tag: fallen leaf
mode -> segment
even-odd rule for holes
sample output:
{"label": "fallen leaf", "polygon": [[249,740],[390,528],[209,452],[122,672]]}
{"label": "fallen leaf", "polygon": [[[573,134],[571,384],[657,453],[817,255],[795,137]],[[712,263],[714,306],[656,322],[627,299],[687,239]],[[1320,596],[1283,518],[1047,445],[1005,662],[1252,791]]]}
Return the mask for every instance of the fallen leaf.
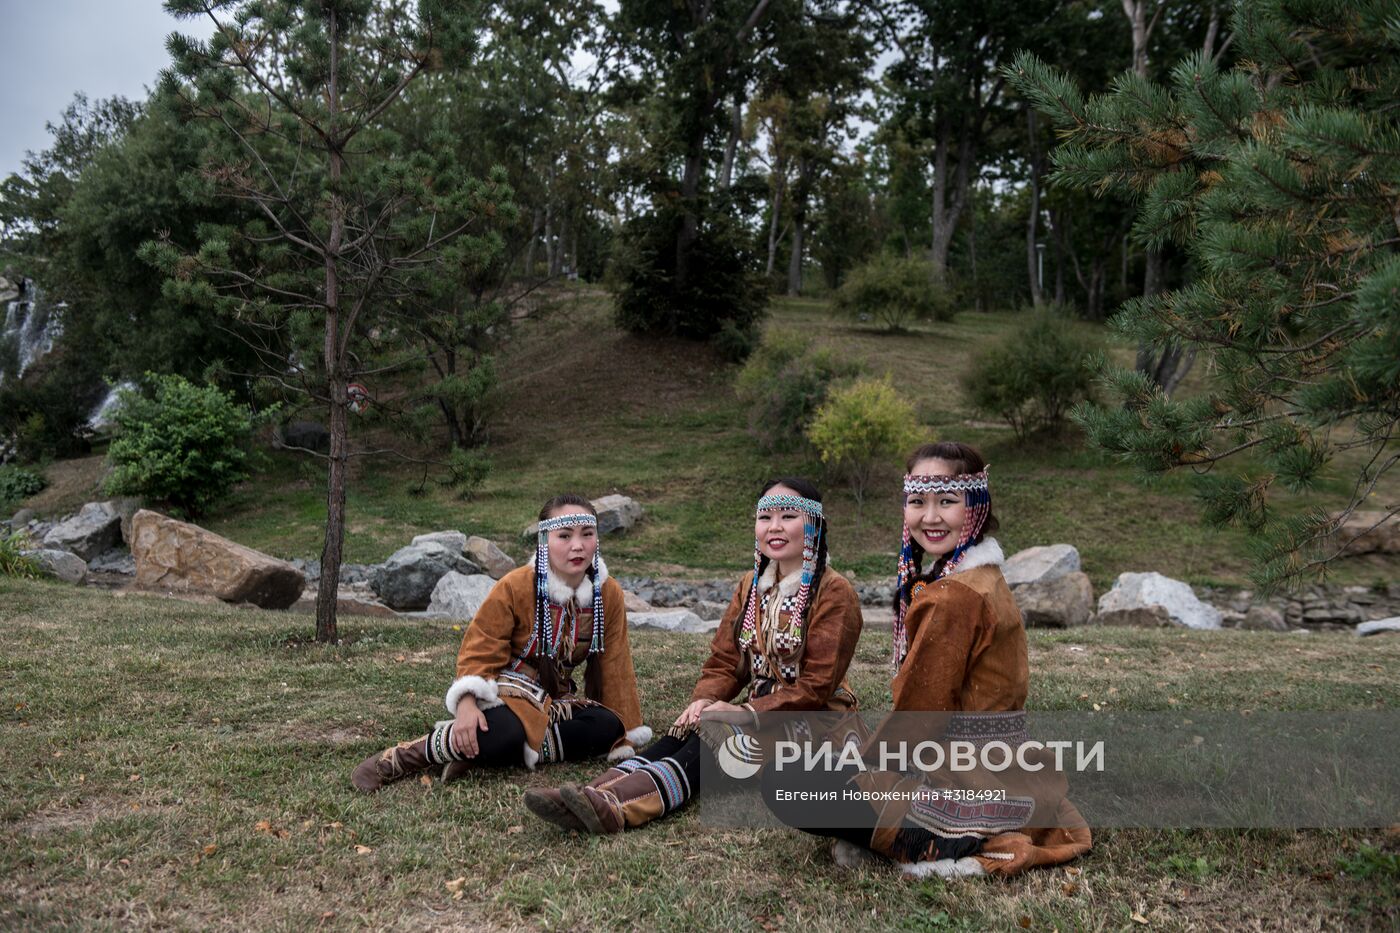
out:
{"label": "fallen leaf", "polygon": [[264,819],[259,821],[255,825],[255,831],[262,833],[266,833],[271,832],[272,827],[270,821]]}
{"label": "fallen leaf", "polygon": [[1138,912],[1133,912],[1130,919],[1135,922],[1146,926],[1149,922],[1145,916]]}
{"label": "fallen leaf", "polygon": [[330,920],[336,916],[336,912],[333,910],[327,910],[321,914],[320,919],[323,921]]}
{"label": "fallen leaf", "polygon": [[462,630],[460,625],[454,625],[451,627],[453,632],[454,631],[460,631]]}
{"label": "fallen leaf", "polygon": [[308,820],[301,822],[301,829],[304,831],[309,830],[313,828],[315,824],[313,820]]}
{"label": "fallen leaf", "polygon": [[406,660],[406,656],[401,654],[394,657],[395,662],[401,663]]}
{"label": "fallen leaf", "polygon": [[1066,868],[1065,872],[1068,877],[1074,878],[1079,877],[1082,873],[1082,869],[1077,867],[1073,866]]}
{"label": "fallen leaf", "polygon": [[364,855],[372,853],[374,851],[372,847],[360,844],[355,844],[354,849],[355,853],[359,855]]}
{"label": "fallen leaf", "polygon": [[433,782],[430,776],[425,774],[419,776],[419,783],[426,787],[431,787]]}
{"label": "fallen leaf", "polygon": [[466,876],[459,876],[459,877],[446,882],[443,884],[449,891],[458,891],[463,889],[467,881]]}
{"label": "fallen leaf", "polygon": [[1084,693],[1079,695],[1078,699],[1083,700],[1088,700],[1090,696],[1086,693]]}
{"label": "fallen leaf", "polygon": [[1032,925],[1032,917],[1024,915],[1019,918],[1018,923],[1019,926],[1025,929],[1030,929]]}
{"label": "fallen leaf", "polygon": [[132,774],[128,777],[129,782],[136,782],[141,780],[141,776],[138,774]]}
{"label": "fallen leaf", "polygon": [[274,835],[278,838],[285,839],[290,837],[290,831],[286,829],[277,829]]}
{"label": "fallen leaf", "polygon": [[1061,885],[1062,894],[1066,896],[1073,896],[1079,892],[1079,884],[1074,882],[1066,882]]}
{"label": "fallen leaf", "polygon": [[53,755],[54,758],[59,758],[63,757],[64,752],[60,750],[54,752]]}
{"label": "fallen leaf", "polygon": [[1100,711],[1103,709],[1102,705],[1098,703],[1093,703],[1092,707],[1094,711]]}
{"label": "fallen leaf", "polygon": [[513,825],[507,828],[506,833],[511,835],[520,833],[524,831],[523,825],[517,825]]}
{"label": "fallen leaf", "polygon": [[130,804],[130,809],[133,811],[138,811],[140,808],[140,804],[134,802]]}
{"label": "fallen leaf", "polygon": [[125,858],[121,858],[118,863],[124,867],[129,867],[131,863],[129,859]]}
{"label": "fallen leaf", "polygon": [[217,850],[217,844],[208,844],[203,847],[202,852],[204,856],[212,856]]}

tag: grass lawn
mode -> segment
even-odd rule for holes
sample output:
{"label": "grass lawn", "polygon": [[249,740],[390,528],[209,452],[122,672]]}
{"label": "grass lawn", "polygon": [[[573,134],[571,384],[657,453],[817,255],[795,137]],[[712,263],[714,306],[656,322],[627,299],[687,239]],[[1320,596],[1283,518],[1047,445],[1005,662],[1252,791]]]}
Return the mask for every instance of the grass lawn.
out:
{"label": "grass lawn", "polygon": [[[617,838],[577,838],[535,822],[519,803],[523,788],[588,776],[592,766],[486,773],[449,787],[407,782],[369,799],[351,792],[347,772],[361,757],[436,720],[460,634],[444,621],[343,619],[340,646],[309,645],[310,618],[0,578],[0,680],[4,694],[0,784],[0,928],[55,927],[485,929],[1043,930],[1396,928],[1400,921],[1400,831],[1103,831],[1092,853],[1068,868],[1039,870],[1008,881],[906,882],[887,869],[838,870],[821,842],[793,832],[706,830],[690,811]],[[1031,635],[1031,707],[1045,709],[1362,709],[1400,705],[1400,637],[1082,629]],[[646,719],[660,726],[686,699],[706,647],[702,638],[638,631],[633,639]],[[868,709],[888,704],[887,633],[869,632],[860,644],[852,683]]]}
{"label": "grass lawn", "polygon": [[[635,497],[648,511],[637,531],[605,542],[605,553],[615,573],[703,577],[739,575],[752,549],[751,506],[764,479],[787,472],[821,477],[821,465],[807,449],[770,456],[757,445],[733,389],[735,367],[722,364],[704,344],[631,336],[612,327],[609,296],[596,288],[565,292],[552,314],[522,324],[503,353],[500,409],[492,424],[492,474],[475,500],[464,502],[417,467],[386,459],[355,461],[348,495],[346,557],[353,562],[378,562],[417,533],[451,527],[493,538],[519,560],[533,547],[518,537],[546,497],[573,489],[594,497],[617,491]],[[1201,526],[1189,476],[1174,475],[1143,484],[1128,469],[1083,449],[1076,430],[1022,445],[1009,429],[972,410],[958,383],[980,350],[1016,331],[1024,317],[1014,312],[962,313],[953,323],[924,325],[895,336],[833,317],[824,299],[775,299],[768,330],[800,332],[864,363],[873,375],[889,372],[915,407],[929,438],[968,440],[981,448],[992,466],[995,501],[1007,553],[1036,544],[1072,542],[1100,592],[1125,570],[1156,570],[1194,583],[1243,584],[1250,564],[1243,534],[1236,529],[1212,530]],[[294,454],[272,454],[268,467],[202,523],[235,540],[283,557],[319,556],[325,507],[323,467]],[[899,537],[898,484],[902,464],[890,463],[862,513],[846,490],[825,484],[834,564],[867,579],[891,576]],[[100,457],[51,465],[51,488],[28,503],[50,513],[74,509],[90,498],[103,469]],[[1366,557],[1336,563],[1336,580],[1369,584],[1396,578],[1400,560]],[[1345,503],[1356,455],[1342,460],[1303,505],[1336,508]],[[1378,502],[1400,497],[1400,474],[1377,490]],[[1205,380],[1201,365],[1182,391],[1199,391]],[[1114,345],[1111,350],[1127,363],[1132,348]]]}

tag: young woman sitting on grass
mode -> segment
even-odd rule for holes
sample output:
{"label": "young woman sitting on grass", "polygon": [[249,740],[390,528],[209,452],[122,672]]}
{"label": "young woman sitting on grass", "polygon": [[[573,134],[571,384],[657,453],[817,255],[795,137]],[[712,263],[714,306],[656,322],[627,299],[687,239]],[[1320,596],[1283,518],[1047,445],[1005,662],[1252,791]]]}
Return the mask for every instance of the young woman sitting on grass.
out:
{"label": "young woman sitting on grass", "polygon": [[[827,529],[817,488],[803,479],[790,478],[766,483],[756,507],[754,570],[742,580],[718,628],[689,705],[680,714],[666,736],[582,786],[529,790],[524,803],[537,816],[562,828],[601,834],[636,828],[678,808],[698,793],[702,742],[697,728],[702,712],[850,710],[857,702],[844,680],[863,625],[859,602],[851,583],[828,567]],[[747,685],[749,691],[742,707],[732,703]]]}
{"label": "young woman sitting on grass", "polygon": [[[903,489],[903,540],[898,566],[894,627],[892,702],[895,713],[949,712],[946,737],[1014,744],[1025,740],[1025,716],[1005,715],[1024,710],[1028,689],[1028,652],[1023,620],[1001,570],[1003,551],[990,535],[999,526],[992,512],[986,462],[974,448],[959,442],[922,445],[908,459]],[[863,827],[813,831],[836,838],[837,861],[850,862],[873,851],[896,861],[909,876],[1013,874],[1033,865],[1062,863],[1090,849],[1090,832],[1076,809],[1064,796],[1064,780],[1038,771],[1007,792],[1010,802],[969,803],[944,797],[888,804]],[[904,775],[886,772],[851,778],[865,790],[911,789],[920,783]],[[871,744],[885,737],[894,742],[944,736],[909,734],[919,724],[896,716],[882,725]],[[959,778],[946,772],[925,778],[924,785],[944,790]],[[797,826],[797,811],[770,804],[778,816]],[[1051,813],[1052,828],[1027,828],[1033,812],[1038,823]],[[836,771],[830,779],[843,784],[846,776]],[[929,718],[940,730],[946,720]]]}
{"label": "young woman sitting on grass", "polygon": [[[548,501],[540,512],[535,565],[517,568],[498,580],[466,630],[457,658],[456,677],[446,694],[446,707],[455,719],[440,722],[425,736],[393,746],[364,760],[351,772],[352,785],[361,792],[374,792],[389,783],[434,767],[447,766],[443,778],[450,779],[473,767],[504,767],[583,759],[605,754],[614,761],[630,757],[653,733],[642,723],[628,633],[623,590],[608,574],[598,549],[596,512],[586,498],[563,494]],[[586,661],[583,697],[575,694],[574,670]]]}

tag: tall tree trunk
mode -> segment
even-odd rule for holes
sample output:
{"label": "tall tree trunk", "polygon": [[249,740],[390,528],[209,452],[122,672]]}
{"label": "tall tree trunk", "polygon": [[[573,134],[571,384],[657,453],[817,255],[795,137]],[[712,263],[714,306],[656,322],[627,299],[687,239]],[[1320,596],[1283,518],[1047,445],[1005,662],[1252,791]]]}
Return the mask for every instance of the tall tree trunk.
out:
{"label": "tall tree trunk", "polygon": [[533,210],[531,233],[530,239],[527,245],[524,262],[524,272],[527,280],[534,276],[536,259],[536,250],[543,225],[543,210],[537,207]]}
{"label": "tall tree trunk", "polygon": [[547,176],[544,231],[544,240],[547,272],[547,276],[552,277],[558,274],[558,261],[557,257],[558,247],[555,225],[554,185],[555,167],[552,160]]}
{"label": "tall tree trunk", "polygon": [[1039,259],[1037,245],[1037,233],[1040,211],[1040,181],[1041,163],[1038,140],[1038,128],[1035,108],[1026,107],[1027,114],[1029,149],[1029,168],[1031,199],[1026,231],[1026,249],[1030,287],[1033,305],[1038,310],[1044,305],[1041,263]]}
{"label": "tall tree trunk", "polygon": [[729,135],[727,140],[718,183],[721,191],[726,192],[730,189],[738,144],[743,132],[743,99],[741,93],[736,92],[733,102]]}
{"label": "tall tree trunk", "polygon": [[795,211],[792,225],[793,230],[787,280],[787,294],[793,297],[800,296],[802,282],[805,216],[805,208],[800,206]]}
{"label": "tall tree trunk", "polygon": [[977,255],[977,240],[976,236],[977,226],[977,210],[974,196],[972,196],[973,208],[970,214],[968,234],[969,260],[975,311],[985,311],[980,284],[980,279]]}
{"label": "tall tree trunk", "polygon": [[771,281],[775,272],[776,251],[779,238],[778,234],[783,195],[783,184],[780,178],[777,187],[774,191],[768,239],[766,277]]}
{"label": "tall tree trunk", "polygon": [[337,14],[333,6],[328,12],[330,44],[328,100],[330,112],[329,167],[330,190],[328,235],[324,255],[326,313],[323,352],[329,399],[329,431],[330,448],[328,472],[327,514],[316,609],[316,640],[322,642],[334,642],[337,638],[337,610],[339,574],[342,559],[348,458],[347,425],[347,378],[342,342],[339,300],[338,261],[344,238],[345,208],[338,188],[343,171],[343,157],[336,115],[338,111],[338,64],[339,40]]}
{"label": "tall tree trunk", "polygon": [[1064,257],[1066,249],[1065,236],[1060,223],[1058,212],[1051,210],[1050,215],[1050,221],[1052,236],[1053,258],[1055,269],[1055,302],[1062,306],[1066,303],[1065,280],[1065,264]]}

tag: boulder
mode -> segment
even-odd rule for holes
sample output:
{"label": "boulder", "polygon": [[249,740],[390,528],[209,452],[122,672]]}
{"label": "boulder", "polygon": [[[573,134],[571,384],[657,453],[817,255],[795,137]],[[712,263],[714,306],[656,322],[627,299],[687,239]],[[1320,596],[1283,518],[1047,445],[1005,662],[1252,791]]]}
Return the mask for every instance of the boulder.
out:
{"label": "boulder", "polygon": [[642,518],[644,509],[634,500],[625,496],[614,494],[590,501],[598,514],[599,534],[606,534],[619,530],[626,531]]}
{"label": "boulder", "polygon": [[100,554],[88,563],[88,570],[95,573],[107,573],[125,575],[133,575],[135,571],[135,563],[130,553],[122,548],[114,548]]}
{"label": "boulder", "polygon": [[472,620],[496,582],[491,576],[484,574],[465,575],[454,571],[444,575],[434,587],[427,610],[427,615],[467,621]]}
{"label": "boulder", "polygon": [[723,603],[707,600],[698,600],[691,608],[704,619],[715,619],[722,618],[728,609],[728,603]]}
{"label": "boulder", "polygon": [[628,613],[629,628],[654,629],[673,632],[692,633],[709,633],[718,628],[719,620],[703,620],[695,613],[686,609],[671,609],[662,611]]}
{"label": "boulder", "polygon": [[79,512],[51,529],[44,537],[43,544],[46,548],[68,551],[87,561],[119,543],[121,534],[121,519],[117,510],[111,502],[91,502],[84,505]]}
{"label": "boulder", "polygon": [[1070,573],[1037,582],[1026,583],[1014,589],[1014,596],[1027,627],[1051,627],[1060,628],[1080,626],[1089,623],[1094,606],[1092,584],[1086,573],[1075,571]]}
{"label": "boulder", "polygon": [[436,541],[426,541],[401,548],[374,571],[370,581],[375,592],[384,603],[397,611],[411,611],[427,609],[435,587],[446,573],[453,572],[468,575],[479,573],[481,569],[465,558],[459,549]]}
{"label": "boulder", "polygon": [[324,424],[314,421],[296,421],[283,426],[279,432],[281,441],[284,446],[302,448],[319,452],[328,452],[330,444],[330,433]]}
{"label": "boulder", "polygon": [[629,616],[634,613],[652,612],[653,607],[650,603],[636,594],[629,590],[624,590],[624,604]]}
{"label": "boulder", "polygon": [[129,545],[131,537],[131,523],[134,515],[144,507],[142,501],[135,497],[122,497],[109,501],[120,517],[121,541]]}
{"label": "boulder", "polygon": [[1355,631],[1358,636],[1368,636],[1390,632],[1400,633],[1400,617],[1391,618],[1364,622],[1357,625]]}
{"label": "boulder", "polygon": [[1219,611],[1198,599],[1188,584],[1168,578],[1157,572],[1141,573],[1128,572],[1118,577],[1113,588],[1099,599],[1096,621],[1105,625],[1148,625],[1171,624],[1196,629],[1220,629],[1221,617]]}
{"label": "boulder", "polygon": [[1400,515],[1387,516],[1387,512],[1380,510],[1360,510],[1352,513],[1332,535],[1332,543],[1337,546],[1349,541],[1344,554],[1348,556],[1372,553],[1400,553]]}
{"label": "boulder", "polygon": [[54,577],[69,583],[82,583],[87,573],[87,564],[83,559],[68,551],[55,549],[33,549],[20,552],[33,561],[44,575]]}
{"label": "boulder", "polygon": [[468,538],[465,534],[459,531],[447,530],[415,536],[411,541],[410,546],[428,543],[439,543],[450,550],[460,554],[464,554]]}
{"label": "boulder", "polygon": [[[338,615],[384,618],[392,618],[398,615],[392,609],[353,589],[345,587],[339,587],[337,597],[337,611]],[[316,588],[308,588],[291,607],[291,611],[315,614],[318,595]]]}
{"label": "boulder", "polygon": [[1056,544],[1029,548],[1018,552],[1008,559],[1002,570],[1007,583],[1013,588],[1029,584],[1048,582],[1081,570],[1080,554],[1074,546],[1066,544]]}
{"label": "boulder", "polygon": [[1284,632],[1288,631],[1289,627],[1282,612],[1271,606],[1261,604],[1252,606],[1247,611],[1239,627],[1244,630]]}
{"label": "boulder", "polygon": [[290,564],[229,540],[196,525],[179,521],[149,510],[140,510],[133,516],[131,550],[135,563],[137,587],[208,594],[230,603],[250,603],[267,609],[285,609],[296,602],[305,587],[305,576]]}
{"label": "boulder", "polygon": [[17,529],[22,528],[27,525],[30,521],[36,517],[35,510],[28,508],[21,508],[13,514],[9,521],[12,528]]}
{"label": "boulder", "polygon": [[471,536],[466,541],[465,552],[468,557],[483,568],[495,579],[499,579],[517,566],[515,561],[493,542],[481,536]]}
{"label": "boulder", "polygon": [[[643,508],[634,500],[625,496],[613,494],[589,501],[598,515],[598,530],[600,535],[608,534],[615,531],[630,529],[644,514]],[[522,538],[531,539],[537,535],[538,523],[532,523],[523,530]]]}

